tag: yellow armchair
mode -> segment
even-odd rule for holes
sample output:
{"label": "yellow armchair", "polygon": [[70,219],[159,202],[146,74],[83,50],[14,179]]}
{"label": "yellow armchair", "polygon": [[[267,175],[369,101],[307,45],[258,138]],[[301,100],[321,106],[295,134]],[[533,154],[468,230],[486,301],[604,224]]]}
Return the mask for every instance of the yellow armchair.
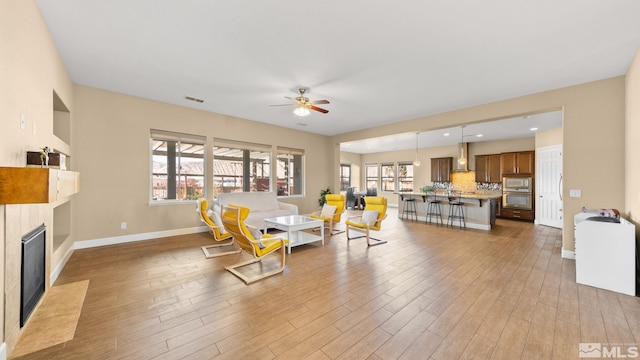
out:
{"label": "yellow armchair", "polygon": [[325,197],[327,206],[335,206],[335,212],[331,215],[324,212],[325,208],[323,206],[323,210],[312,213],[310,217],[323,220],[324,222],[328,224],[329,233],[331,236],[337,234],[344,232],[344,230],[336,230],[334,233],[334,223],[340,223],[341,217],[345,210],[345,199],[344,195],[340,194],[326,194]]}
{"label": "yellow armchair", "polygon": [[[367,241],[367,245],[370,246],[378,245],[386,243],[387,241],[374,238],[370,236],[370,231],[380,231],[382,221],[386,218],[387,202],[386,198],[382,197],[367,196],[366,201],[366,205],[362,215],[351,217],[346,221],[346,235],[348,241],[354,239],[365,237]],[[350,230],[363,233],[365,235],[350,238],[349,233]]]}
{"label": "yellow armchair", "polygon": [[[288,240],[281,237],[277,237],[267,234],[262,234],[257,231],[255,235],[245,223],[245,221],[250,211],[250,208],[230,204],[222,210],[222,219],[224,226],[236,241],[240,248],[252,254],[254,258],[237,264],[225,267],[225,269],[248,284],[282,272],[285,266],[285,252]],[[263,261],[261,260],[266,256],[278,250],[280,250],[280,265],[277,269],[265,272],[253,277],[249,277],[238,270],[238,268]]]}
{"label": "yellow armchair", "polygon": [[[209,231],[212,235],[215,241],[220,242],[227,241],[223,243],[213,245],[201,246],[206,258],[210,258],[238,253],[242,251],[234,246],[234,240],[231,234],[225,230],[219,215],[215,213],[208,215],[208,200],[201,198],[197,200],[196,211],[199,215],[202,222],[209,227]],[[224,248],[228,251],[218,252],[211,252],[210,249],[215,249],[218,248]]]}

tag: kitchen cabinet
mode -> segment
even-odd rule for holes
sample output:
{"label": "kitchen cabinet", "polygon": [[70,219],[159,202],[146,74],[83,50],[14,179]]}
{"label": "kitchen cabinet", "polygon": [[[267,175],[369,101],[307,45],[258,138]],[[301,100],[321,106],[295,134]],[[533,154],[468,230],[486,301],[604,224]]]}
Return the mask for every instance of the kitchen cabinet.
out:
{"label": "kitchen cabinet", "polygon": [[501,153],[501,172],[502,176],[507,175],[533,175],[534,171],[534,151],[523,151],[521,152],[517,152]]}
{"label": "kitchen cabinet", "polygon": [[453,165],[453,157],[446,157],[442,158],[431,158],[431,182],[449,182],[452,169]]}
{"label": "kitchen cabinet", "polygon": [[533,210],[514,209],[510,208],[504,208],[504,206],[501,210],[501,217],[504,218],[520,220],[533,221]]}
{"label": "kitchen cabinet", "polygon": [[475,181],[485,183],[498,183],[502,181],[501,172],[501,154],[493,154],[489,155],[475,155]]}

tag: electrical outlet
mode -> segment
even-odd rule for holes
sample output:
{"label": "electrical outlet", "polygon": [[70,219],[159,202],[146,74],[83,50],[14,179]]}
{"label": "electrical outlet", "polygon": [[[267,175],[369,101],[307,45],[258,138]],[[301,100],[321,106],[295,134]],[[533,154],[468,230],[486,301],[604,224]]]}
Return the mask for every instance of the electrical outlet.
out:
{"label": "electrical outlet", "polygon": [[581,190],[579,189],[570,189],[570,197],[575,198],[580,198],[581,196]]}
{"label": "electrical outlet", "polygon": [[125,222],[121,222],[121,229],[126,229],[127,227],[127,223]]}

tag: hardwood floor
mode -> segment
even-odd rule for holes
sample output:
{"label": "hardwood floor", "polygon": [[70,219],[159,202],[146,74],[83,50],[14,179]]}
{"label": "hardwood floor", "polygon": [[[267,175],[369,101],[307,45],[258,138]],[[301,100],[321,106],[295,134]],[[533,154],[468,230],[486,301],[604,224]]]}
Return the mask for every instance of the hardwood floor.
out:
{"label": "hardwood floor", "polygon": [[248,286],[223,268],[251,256],[243,254],[207,259],[199,247],[213,242],[206,233],[181,236],[75,251],[55,285],[90,279],[74,340],[19,358],[24,359],[418,359],[577,359],[579,342],[640,344],[640,298],[575,284],[575,261],[561,259],[561,230],[500,219],[492,232],[459,229],[398,220],[393,209],[377,235],[389,243],[368,248],[363,238],[347,242],[344,233],[326,239],[325,246],[309,245],[293,248],[284,273]]}

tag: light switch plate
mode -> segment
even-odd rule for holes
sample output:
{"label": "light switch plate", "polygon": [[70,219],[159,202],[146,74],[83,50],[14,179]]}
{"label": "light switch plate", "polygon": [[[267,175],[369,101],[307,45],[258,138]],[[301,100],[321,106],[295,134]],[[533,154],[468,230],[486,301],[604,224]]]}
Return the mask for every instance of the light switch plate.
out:
{"label": "light switch plate", "polygon": [[570,189],[570,197],[575,198],[580,198],[581,196],[581,190],[579,189]]}

